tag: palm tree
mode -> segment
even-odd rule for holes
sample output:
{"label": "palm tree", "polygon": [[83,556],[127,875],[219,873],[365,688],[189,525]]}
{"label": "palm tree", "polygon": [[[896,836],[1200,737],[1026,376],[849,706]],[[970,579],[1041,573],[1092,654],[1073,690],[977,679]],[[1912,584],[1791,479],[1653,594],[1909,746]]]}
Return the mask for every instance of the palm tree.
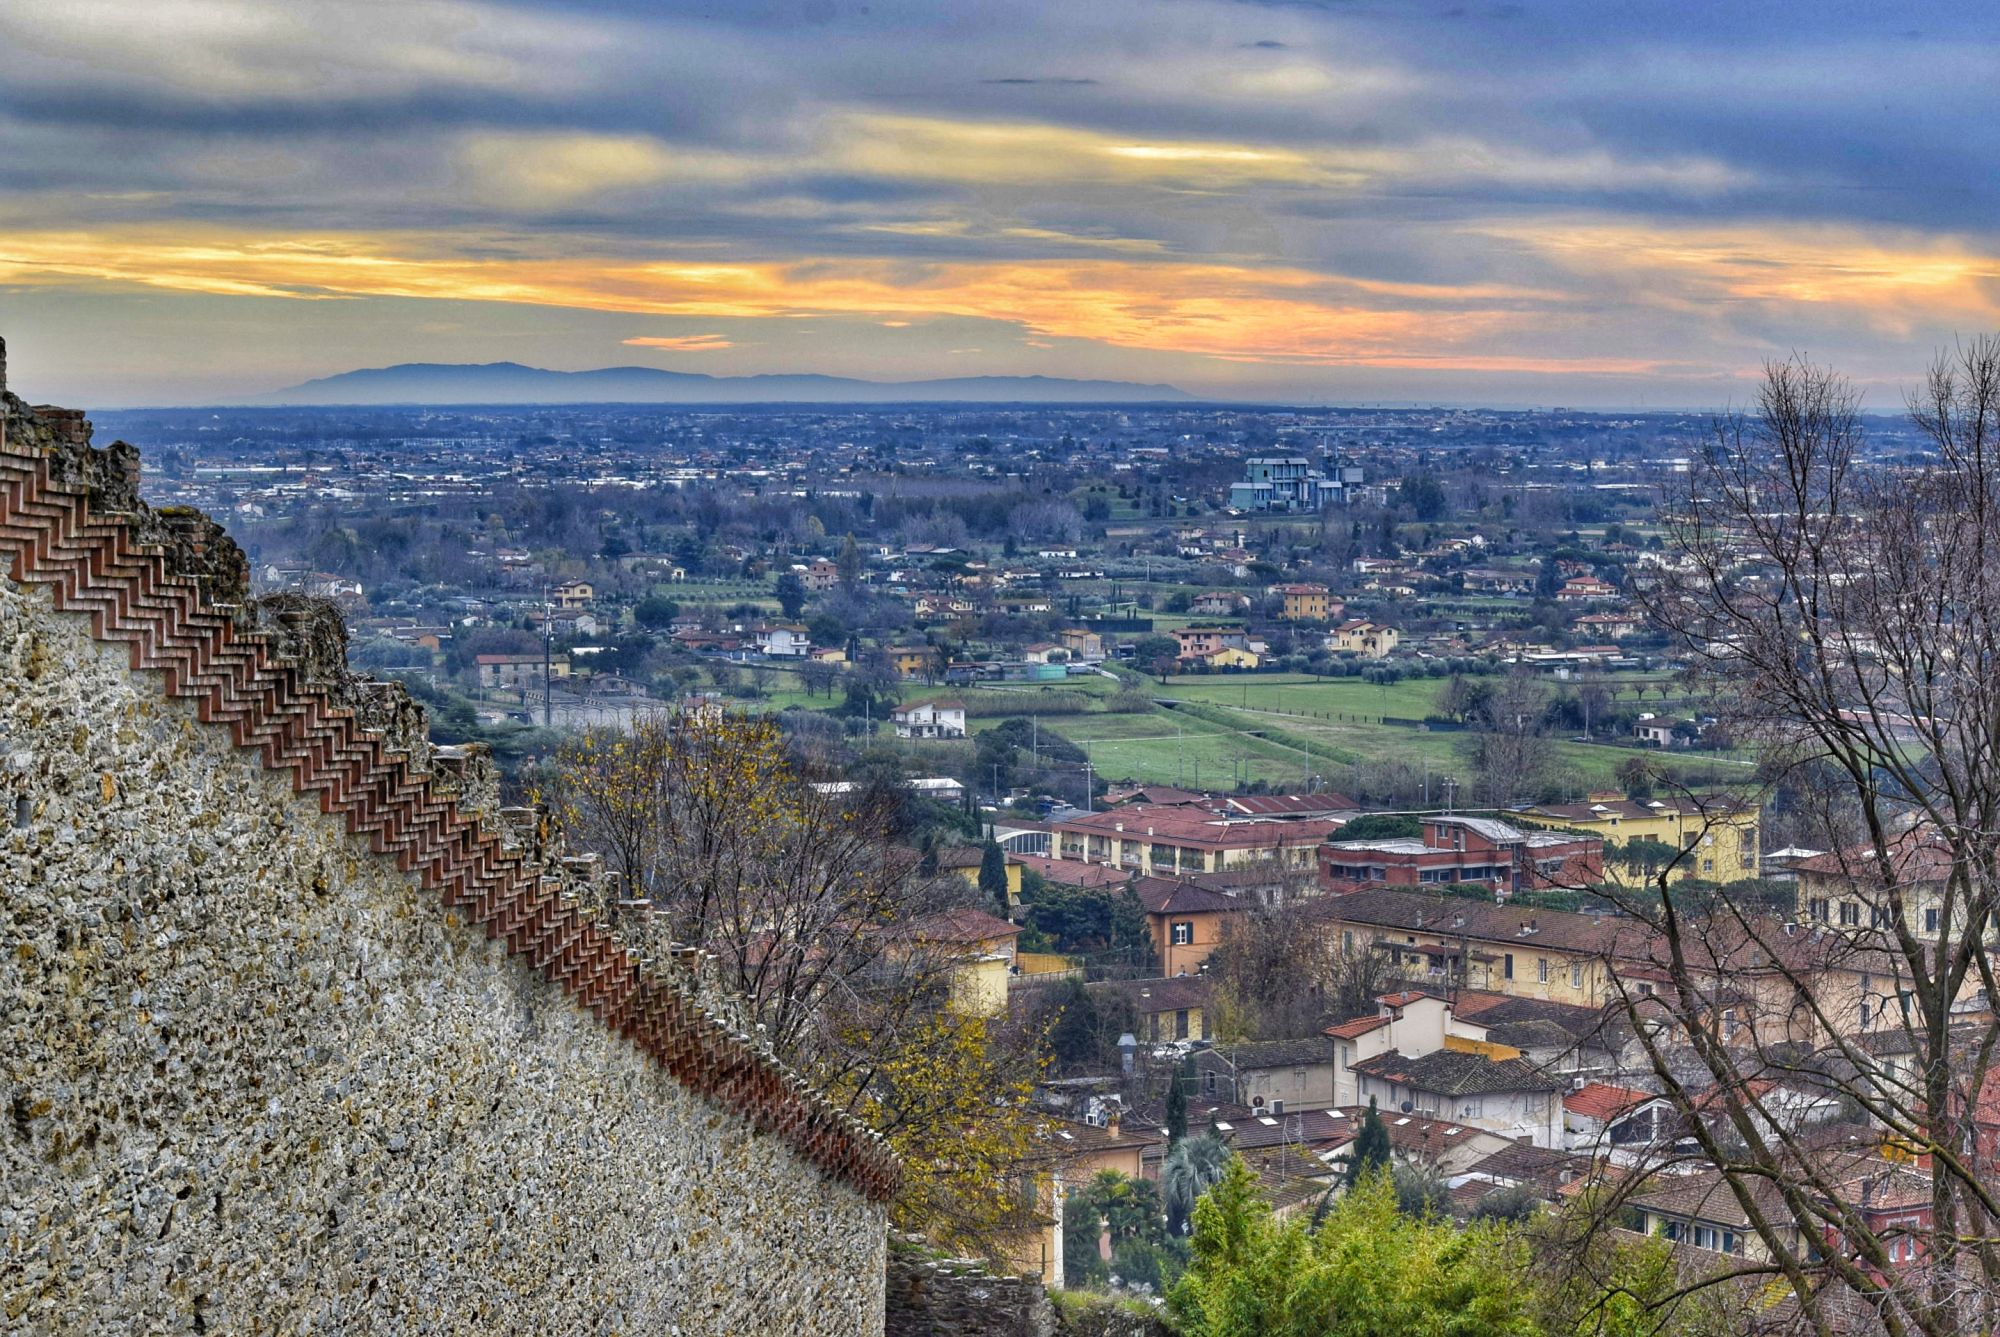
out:
{"label": "palm tree", "polygon": [[1195,1137],[1184,1137],[1173,1145],[1163,1163],[1161,1173],[1161,1194],[1167,1217],[1169,1236],[1185,1235],[1196,1202],[1205,1191],[1221,1179],[1233,1155],[1228,1144],[1212,1130]]}

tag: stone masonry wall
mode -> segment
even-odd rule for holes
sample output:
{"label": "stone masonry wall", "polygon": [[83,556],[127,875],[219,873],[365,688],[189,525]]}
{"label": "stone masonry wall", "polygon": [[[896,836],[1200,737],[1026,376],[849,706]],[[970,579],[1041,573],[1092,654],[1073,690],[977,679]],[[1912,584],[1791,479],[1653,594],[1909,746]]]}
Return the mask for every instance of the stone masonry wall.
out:
{"label": "stone masonry wall", "polygon": [[507,838],[483,758],[423,742],[423,718],[401,693],[346,677],[337,625],[312,608],[248,602],[240,553],[205,516],[150,511],[136,498],[136,454],[93,450],[82,415],[27,407],[0,383],[0,1175],[0,1331],[42,1333],[879,1333],[883,1323],[884,1207],[895,1167],[882,1148],[768,1059],[671,964],[637,960],[574,897],[577,859],[546,864],[533,831]]}
{"label": "stone masonry wall", "polygon": [[490,941],[425,900],[415,884],[180,705],[167,699],[37,591],[0,581],[0,1043],[7,1117],[0,1127],[0,1328],[33,1332],[848,1333],[880,1330],[883,1208],[681,1086]]}
{"label": "stone masonry wall", "polygon": [[1041,1281],[1033,1277],[997,1277],[976,1261],[940,1257],[911,1241],[892,1243],[888,1253],[886,1337],[1057,1337],[1057,1316]]}

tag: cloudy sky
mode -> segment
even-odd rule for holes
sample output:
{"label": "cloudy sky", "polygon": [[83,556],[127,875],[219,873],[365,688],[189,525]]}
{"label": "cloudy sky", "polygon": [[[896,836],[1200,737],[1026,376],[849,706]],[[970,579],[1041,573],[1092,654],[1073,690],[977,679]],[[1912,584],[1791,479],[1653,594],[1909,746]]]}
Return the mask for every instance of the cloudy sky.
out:
{"label": "cloudy sky", "polygon": [[1165,381],[1215,396],[1301,401],[1709,406],[1738,401],[1762,360],[1800,350],[1847,369],[1888,409],[1941,343],[2000,326],[2000,29],[1978,4],[1403,0],[723,0],[677,5],[651,0],[48,0],[0,6],[0,326],[24,394],[103,406],[226,399],[357,366],[407,361],[515,361],[568,369],[632,364],[723,373],[806,370],[884,379],[1018,372]]}

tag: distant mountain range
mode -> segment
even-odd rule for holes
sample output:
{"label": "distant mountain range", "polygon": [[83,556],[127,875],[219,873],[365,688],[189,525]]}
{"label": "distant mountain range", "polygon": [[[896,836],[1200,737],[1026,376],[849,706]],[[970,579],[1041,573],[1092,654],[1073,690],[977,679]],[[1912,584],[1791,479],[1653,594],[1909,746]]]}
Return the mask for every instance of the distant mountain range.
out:
{"label": "distant mountain range", "polygon": [[640,367],[617,367],[566,373],[505,362],[488,364],[407,364],[341,373],[257,397],[253,403],[280,405],[364,405],[622,403],[684,404],[985,402],[1058,404],[1195,402],[1195,397],[1169,385],[1027,376],[991,376],[886,383],[813,374],[774,374],[724,377]]}

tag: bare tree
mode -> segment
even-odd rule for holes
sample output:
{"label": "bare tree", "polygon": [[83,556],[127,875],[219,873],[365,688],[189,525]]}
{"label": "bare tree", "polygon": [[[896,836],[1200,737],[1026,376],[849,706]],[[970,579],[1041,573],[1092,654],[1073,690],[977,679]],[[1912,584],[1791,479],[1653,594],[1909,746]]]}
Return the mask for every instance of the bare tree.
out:
{"label": "bare tree", "polygon": [[[1755,412],[1721,423],[1668,503],[1667,567],[1641,599],[1722,706],[1737,736],[1761,745],[1769,773],[1800,780],[1793,830],[1818,806],[1831,852],[1803,873],[1797,924],[1659,871],[1650,888],[1623,898],[1645,933],[1655,987],[1621,975],[1618,991],[1660,1085],[1674,1100],[1753,1246],[1693,1286],[1732,1276],[1783,1283],[1800,1330],[1932,1335],[1991,1330],[2000,1314],[2000,1181],[1992,1161],[1995,895],[2000,888],[2000,341],[1984,337],[1939,360],[1910,410],[1937,456],[1914,470],[1868,463],[1854,390],[1837,374],[1799,359],[1768,366]],[[1785,1105],[1799,1090],[1831,1096],[1880,1133],[1864,1154],[1831,1153],[1802,1130]],[[1702,841],[1731,838],[1720,824],[1703,827],[1676,863],[1697,857]]]}
{"label": "bare tree", "polygon": [[1327,1022],[1373,1011],[1376,997],[1401,983],[1385,954],[1366,947],[1345,951],[1325,924],[1335,904],[1324,897],[1307,897],[1233,916],[1224,939],[1208,962],[1223,1030],[1264,1039],[1315,1036]]}
{"label": "bare tree", "polygon": [[799,665],[797,672],[802,685],[808,696],[831,694],[833,686],[839,676],[840,670],[833,664],[821,660],[809,659]]}
{"label": "bare tree", "polygon": [[1508,676],[1472,708],[1468,758],[1481,794],[1490,803],[1504,804],[1537,798],[1555,754],[1547,732],[1549,692],[1542,683],[1522,672]]}
{"label": "bare tree", "polygon": [[953,988],[967,948],[960,926],[972,889],[959,876],[923,877],[918,852],[893,842],[895,792],[838,796],[805,782],[787,760],[782,733],[771,720],[696,711],[639,718],[628,737],[604,730],[571,739],[545,777],[541,795],[570,841],[601,853],[649,905],[622,919],[643,950],[660,958],[683,944],[707,951],[721,991],[782,1057],[892,1141],[908,1171],[894,1210],[900,1225],[924,1229],[951,1247],[995,1251],[1019,1205],[1009,1186],[1029,1148],[1033,1122],[1027,1101],[1040,1065],[1041,1035],[960,1007]]}

